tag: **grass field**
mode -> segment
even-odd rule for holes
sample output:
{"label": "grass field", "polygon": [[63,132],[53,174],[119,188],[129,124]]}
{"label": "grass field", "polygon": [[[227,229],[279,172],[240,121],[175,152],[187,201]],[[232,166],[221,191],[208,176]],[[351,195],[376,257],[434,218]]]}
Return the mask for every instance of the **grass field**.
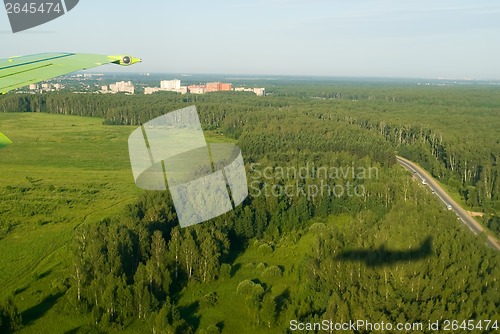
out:
{"label": "grass field", "polygon": [[[12,294],[23,317],[23,333],[54,333],[74,331],[90,322],[85,316],[78,317],[65,311],[65,298],[59,293],[69,274],[70,260],[69,247],[75,228],[82,224],[96,224],[101,219],[118,214],[125,205],[133,202],[141,192],[134,184],[130,169],[127,144],[128,137],[135,127],[102,126],[99,119],[81,117],[26,113],[0,114],[1,130],[11,138],[14,144],[0,152],[0,224],[1,228],[0,243],[0,300]],[[294,278],[289,276],[290,269],[290,253],[295,260],[299,254],[306,254],[311,242],[307,234],[299,240],[291,240],[275,247],[268,247],[259,242],[255,244],[237,258],[234,264],[232,277],[224,280],[217,280],[207,285],[195,284],[182,291],[180,298],[180,305],[183,315],[189,318],[195,302],[208,293],[217,291],[220,302],[214,307],[205,309],[202,319],[190,319],[202,329],[223,321],[225,330],[237,329],[244,334],[244,329],[239,328],[239,319],[248,317],[245,307],[233,307],[241,302],[236,292],[239,283],[246,279],[258,280],[272,287],[272,293],[275,297],[286,292],[287,286],[293,285]],[[277,266],[284,271],[281,279],[263,278],[262,274],[269,266]],[[133,323],[126,332],[144,332],[144,323]],[[206,139],[210,142],[228,142],[225,137],[213,133]],[[250,326],[246,332],[252,333],[254,329]]]}
{"label": "grass field", "polygon": [[[69,264],[68,244],[72,240],[74,229],[81,224],[93,223],[117,213],[127,204],[133,202],[142,191],[135,186],[129,166],[127,139],[133,127],[122,127],[102,126],[99,119],[56,115],[25,113],[0,114],[0,128],[14,143],[0,152],[0,287],[0,299],[14,293],[16,303],[22,312],[25,325],[32,324],[36,333],[36,321],[46,311],[43,307],[58,301],[52,292],[64,282]],[[31,332],[29,325],[25,331]]]}
{"label": "grass field", "polygon": [[[0,128],[14,143],[0,151],[0,301],[12,294],[23,317],[23,333],[46,333],[50,327],[50,333],[70,331],[88,323],[88,319],[75,317],[62,311],[64,300],[59,292],[69,274],[70,259],[69,246],[75,229],[82,224],[96,224],[102,219],[116,215],[128,204],[134,202],[142,191],[135,186],[130,167],[127,138],[136,127],[116,126],[103,126],[98,118],[28,113],[0,113]],[[206,139],[210,142],[226,142],[231,141],[220,134],[209,133]]]}

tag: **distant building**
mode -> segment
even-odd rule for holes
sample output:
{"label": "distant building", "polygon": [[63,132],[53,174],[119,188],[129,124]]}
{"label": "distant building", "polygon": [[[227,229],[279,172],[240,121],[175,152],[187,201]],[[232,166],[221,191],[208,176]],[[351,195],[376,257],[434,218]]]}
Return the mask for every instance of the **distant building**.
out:
{"label": "distant building", "polygon": [[181,81],[177,79],[173,79],[175,80],[164,80],[160,82],[160,86],[161,90],[172,91],[176,91],[181,89]]}
{"label": "distant building", "polygon": [[204,85],[190,85],[192,86],[188,86],[188,89],[189,93],[194,94],[202,94],[206,93],[206,86]]}
{"label": "distant building", "polygon": [[144,91],[144,94],[149,95],[157,92],[160,91],[160,88],[156,87],[146,87]]}
{"label": "distant building", "polygon": [[205,92],[214,92],[219,90],[219,85],[222,83],[218,82],[210,82],[212,83],[207,83],[205,86]]}
{"label": "distant building", "polygon": [[232,88],[232,84],[228,83],[222,83],[220,89],[220,91],[232,91],[233,87]]}
{"label": "distant building", "polygon": [[188,87],[186,86],[181,86],[179,90],[177,91],[182,94],[187,94],[188,92]]}
{"label": "distant building", "polygon": [[36,84],[30,84],[29,87],[30,90],[38,90],[38,85]]}
{"label": "distant building", "polygon": [[186,86],[179,86],[179,88],[174,88],[176,89],[170,88],[168,89],[156,87],[146,87],[143,93],[147,95],[162,91],[167,91],[179,93],[183,94],[187,94],[188,92],[188,87]]}
{"label": "distant building", "polygon": [[254,88],[253,91],[257,96],[265,96],[265,88]]}
{"label": "distant building", "polygon": [[259,96],[265,96],[265,88],[250,88],[240,87],[236,87],[234,90],[238,92],[252,92]]}
{"label": "distant building", "polygon": [[135,92],[135,88],[130,81],[124,82],[126,81],[122,81],[120,82],[116,82],[115,84],[111,84],[109,87],[112,93],[117,93],[122,92],[130,94],[134,94]]}
{"label": "distant building", "polygon": [[259,96],[265,96],[265,88],[253,88],[237,87],[233,89],[232,83],[214,82],[210,82],[204,85],[199,85],[181,86],[181,81],[177,79],[173,80],[162,80],[160,83],[160,87],[146,87],[143,94],[151,94],[162,91],[168,91],[175,92],[183,94],[189,93],[194,94],[203,94],[211,92],[226,91],[237,91],[252,92]]}
{"label": "distant building", "polygon": [[228,83],[216,82],[206,83],[206,92],[226,91],[231,91],[232,89],[232,84]]}

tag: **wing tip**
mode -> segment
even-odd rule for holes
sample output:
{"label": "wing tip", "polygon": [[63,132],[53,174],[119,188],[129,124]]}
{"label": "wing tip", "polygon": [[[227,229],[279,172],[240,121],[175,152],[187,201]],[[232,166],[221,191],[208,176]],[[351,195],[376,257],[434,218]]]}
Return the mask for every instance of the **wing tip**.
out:
{"label": "wing tip", "polygon": [[114,55],[106,57],[110,60],[111,63],[117,64],[123,66],[129,66],[142,62],[142,59],[135,57],[127,55]]}
{"label": "wing tip", "polygon": [[2,133],[0,133],[0,149],[5,147],[13,143],[9,138]]}

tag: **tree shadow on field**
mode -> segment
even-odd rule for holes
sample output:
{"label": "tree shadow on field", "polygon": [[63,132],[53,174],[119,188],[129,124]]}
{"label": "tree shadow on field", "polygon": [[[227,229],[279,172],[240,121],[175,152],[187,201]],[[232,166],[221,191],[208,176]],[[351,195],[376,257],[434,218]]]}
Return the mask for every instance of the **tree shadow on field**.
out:
{"label": "tree shadow on field", "polygon": [[64,294],[63,292],[58,292],[60,293],[50,295],[48,296],[38,304],[22,312],[23,325],[29,325],[38,319],[44,316],[57,302]]}
{"label": "tree shadow on field", "polygon": [[195,330],[197,330],[200,324],[200,317],[197,313],[199,309],[199,302],[197,301],[189,305],[184,307],[180,307],[179,310],[182,318],[186,320],[190,325],[192,325]]}
{"label": "tree shadow on field", "polygon": [[46,271],[37,275],[37,279],[39,280],[44,278],[48,276],[52,273],[52,270],[50,269]]}
{"label": "tree shadow on field", "polygon": [[279,314],[284,310],[286,309],[290,300],[290,289],[287,287],[283,292],[275,297],[276,305],[276,309],[278,314]]}
{"label": "tree shadow on field", "polygon": [[29,285],[25,285],[24,287],[18,288],[14,290],[14,295],[17,295],[22,293],[26,291],[31,286]]}
{"label": "tree shadow on field", "polygon": [[230,277],[234,277],[236,273],[240,270],[241,266],[241,263],[237,263],[231,266],[231,268]]}
{"label": "tree shadow on field", "polygon": [[230,248],[229,253],[224,261],[233,265],[239,255],[243,254],[247,249],[248,247],[248,242],[242,237],[238,236],[235,232],[231,230],[228,234],[228,237],[230,241]]}
{"label": "tree shadow on field", "polygon": [[266,291],[268,290],[268,286],[264,281],[263,283],[260,279],[256,278],[251,280],[253,283],[261,285],[265,292]]}
{"label": "tree shadow on field", "polygon": [[222,333],[225,327],[225,325],[224,321],[221,321],[217,323],[216,326],[219,330]]}

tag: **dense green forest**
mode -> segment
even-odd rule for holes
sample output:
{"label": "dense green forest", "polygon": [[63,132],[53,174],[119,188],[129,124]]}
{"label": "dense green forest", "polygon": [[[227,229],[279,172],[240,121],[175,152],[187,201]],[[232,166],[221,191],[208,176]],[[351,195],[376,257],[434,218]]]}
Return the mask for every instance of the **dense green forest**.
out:
{"label": "dense green forest", "polygon": [[[498,233],[500,206],[499,138],[496,132],[499,120],[500,95],[494,88],[460,87],[315,86],[269,87],[267,97],[229,93],[198,96],[169,94],[146,96],[59,94],[37,95],[8,95],[0,98],[0,111],[22,111],[100,117],[104,125],[138,125],[164,113],[189,105],[197,105],[204,128],[235,141],[243,152],[251,194],[236,210],[202,224],[183,229],[179,228],[171,199],[166,192],[146,192],[116,214],[92,224],[81,224],[74,231],[67,256],[71,258],[63,281],[52,290],[53,296],[63,296],[57,306],[57,312],[86,320],[73,332],[90,333],[121,331],[163,333],[280,333],[289,331],[289,321],[316,322],[326,319],[341,321],[364,319],[397,323],[449,319],[500,320],[500,265],[500,255],[484,245],[484,236],[476,237],[450,212],[396,163],[395,152],[418,162],[444,183],[459,191],[468,205],[487,214],[484,223]],[[16,330],[23,324],[13,298],[0,307],[2,331]],[[348,168],[358,171],[378,171],[374,173],[350,173],[326,177],[322,172]],[[353,193],[310,193],[309,189],[324,189],[359,189]],[[307,174],[283,173],[284,168],[295,171],[306,166]],[[304,190],[299,193],[280,191],[288,186]],[[426,240],[431,240],[430,251],[419,248]],[[366,252],[366,256],[350,256],[357,251]]]}
{"label": "dense green forest", "polygon": [[[164,93],[148,96],[58,94],[38,95],[10,95],[0,99],[0,111],[25,111],[101,117],[105,124],[138,125],[166,112],[190,105],[197,105],[203,125],[208,129],[217,129],[226,135],[238,139],[242,133],[250,133],[262,117],[267,117],[270,121],[279,122],[283,117],[305,119],[316,118],[355,126],[370,130],[389,142],[392,148],[402,155],[419,163],[437,178],[459,192],[468,205],[475,210],[498,216],[500,211],[500,173],[499,169],[500,139],[497,134],[499,124],[500,92],[496,87],[480,86],[396,86],[377,84],[329,86],[323,83],[304,85],[273,86],[268,88],[269,97],[257,97],[250,93],[226,93],[202,95],[178,95],[174,93]],[[495,231],[499,230],[497,220],[494,216],[486,223]],[[340,147],[346,143],[330,140],[323,141]],[[272,135],[279,135],[282,124],[278,124]],[[300,127],[297,121],[292,126]],[[374,155],[378,150],[372,150]]]}

